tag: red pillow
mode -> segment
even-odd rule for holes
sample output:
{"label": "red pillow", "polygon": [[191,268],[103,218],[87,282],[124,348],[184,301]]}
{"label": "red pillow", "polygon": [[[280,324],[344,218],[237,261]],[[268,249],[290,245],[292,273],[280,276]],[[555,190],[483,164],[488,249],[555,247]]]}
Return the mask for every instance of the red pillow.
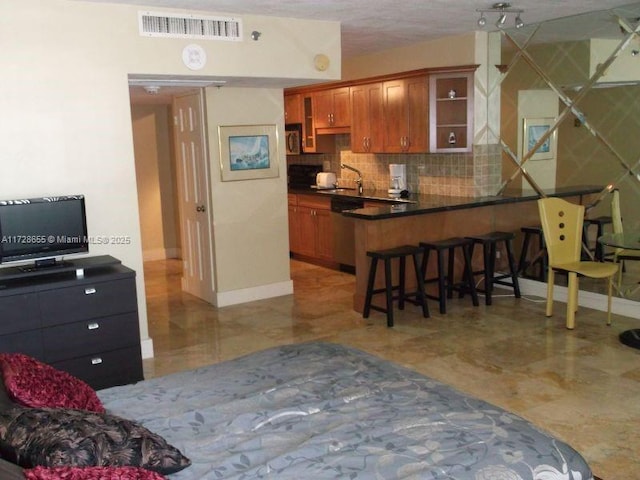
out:
{"label": "red pillow", "polygon": [[40,467],[24,470],[24,475],[26,480],[166,480],[166,477],[158,473],[147,470],[137,467]]}
{"label": "red pillow", "polygon": [[19,404],[29,407],[42,408],[65,408],[85,410],[101,413],[106,412],[95,391],[83,381],[63,371],[58,370],[52,367],[24,354],[14,353],[0,354],[0,369],[4,378],[4,385],[10,397]]}

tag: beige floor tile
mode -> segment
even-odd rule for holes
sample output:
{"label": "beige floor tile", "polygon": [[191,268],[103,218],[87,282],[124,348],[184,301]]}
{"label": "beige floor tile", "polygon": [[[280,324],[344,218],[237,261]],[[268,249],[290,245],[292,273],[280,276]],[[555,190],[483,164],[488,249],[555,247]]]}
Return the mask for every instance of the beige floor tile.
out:
{"label": "beige floor tile", "polygon": [[233,358],[276,345],[317,340],[335,342],[362,349],[410,368],[516,413],[571,444],[587,458],[596,474],[607,480],[632,480],[640,476],[640,352],[620,344],[617,334],[629,328],[640,328],[639,321],[614,315],[612,326],[606,327],[604,312],[580,309],[578,327],[572,331],[564,329],[564,305],[559,305],[553,318],[545,318],[543,298],[514,299],[512,295],[496,296],[493,306],[472,307],[468,298],[450,300],[447,315],[439,315],[436,301],[430,301],[431,318],[424,320],[418,307],[409,304],[404,311],[396,311],[394,328],[387,328],[385,315],[374,311],[367,320],[352,310],[353,276],[296,261],[291,262],[294,295],[217,309],[202,301],[180,291],[180,261],[158,261],[145,264],[145,277],[150,336],[154,341],[155,358],[143,361],[147,378]]}

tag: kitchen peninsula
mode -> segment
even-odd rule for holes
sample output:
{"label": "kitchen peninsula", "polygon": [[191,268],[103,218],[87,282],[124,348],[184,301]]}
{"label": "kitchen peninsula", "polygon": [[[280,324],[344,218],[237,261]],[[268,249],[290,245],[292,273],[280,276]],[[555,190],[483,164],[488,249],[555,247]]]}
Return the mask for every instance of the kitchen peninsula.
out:
{"label": "kitchen peninsula", "polygon": [[[505,192],[499,196],[475,197],[457,197],[426,195],[412,195],[407,202],[357,209],[341,213],[355,221],[355,254],[356,288],[354,295],[354,309],[361,313],[364,303],[368,266],[367,251],[383,249],[405,244],[418,244],[422,241],[443,239],[451,237],[483,234],[492,231],[510,231],[519,234],[521,226],[539,225],[539,215],[536,201],[540,196],[534,192]],[[545,195],[565,198],[572,202],[589,205],[590,196],[600,193],[604,187],[598,186],[574,186],[545,191]],[[474,269],[480,269],[481,254],[478,250],[474,256]],[[344,191],[335,194],[346,195],[358,195],[351,191]],[[514,245],[517,254],[520,247],[519,242]],[[364,196],[373,196],[372,192],[365,191]]]}

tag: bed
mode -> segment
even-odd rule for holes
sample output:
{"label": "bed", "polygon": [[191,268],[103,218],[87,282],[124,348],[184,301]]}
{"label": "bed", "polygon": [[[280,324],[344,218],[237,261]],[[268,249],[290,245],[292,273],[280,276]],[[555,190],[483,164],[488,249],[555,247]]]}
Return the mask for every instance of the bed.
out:
{"label": "bed", "polygon": [[572,447],[540,430],[526,420],[415,372],[356,349],[323,341],[276,347],[222,363],[96,392],[108,413],[134,420],[161,436],[190,459],[192,465],[168,476],[172,480],[217,479],[392,479],[397,478],[479,480],[590,480],[594,478],[586,462]]}

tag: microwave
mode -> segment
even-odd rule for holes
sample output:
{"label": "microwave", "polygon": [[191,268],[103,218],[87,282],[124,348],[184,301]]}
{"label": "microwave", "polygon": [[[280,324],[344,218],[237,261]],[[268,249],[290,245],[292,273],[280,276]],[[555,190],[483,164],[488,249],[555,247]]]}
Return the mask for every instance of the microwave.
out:
{"label": "microwave", "polygon": [[302,125],[298,123],[299,124],[285,124],[285,143],[286,155],[300,155],[302,152]]}

